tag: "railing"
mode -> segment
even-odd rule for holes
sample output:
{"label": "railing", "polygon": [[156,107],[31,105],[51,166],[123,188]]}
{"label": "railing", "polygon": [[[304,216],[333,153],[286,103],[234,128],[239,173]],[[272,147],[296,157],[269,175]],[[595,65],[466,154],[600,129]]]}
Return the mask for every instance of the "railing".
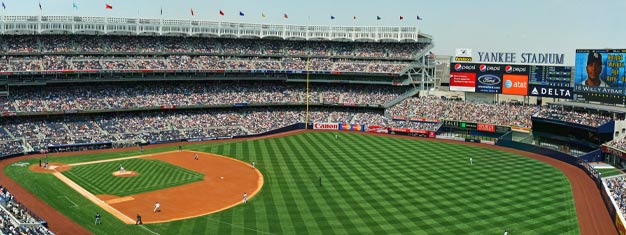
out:
{"label": "railing", "polygon": [[0,16],[0,34],[43,34],[60,33],[83,34],[108,34],[143,35],[218,36],[216,37],[227,36],[264,38],[268,37],[286,39],[325,40],[350,41],[380,41],[403,42],[432,42],[432,36],[420,33],[418,27],[414,26],[331,26],[309,25],[286,25],[246,23],[185,20],[101,17],[55,16]]}

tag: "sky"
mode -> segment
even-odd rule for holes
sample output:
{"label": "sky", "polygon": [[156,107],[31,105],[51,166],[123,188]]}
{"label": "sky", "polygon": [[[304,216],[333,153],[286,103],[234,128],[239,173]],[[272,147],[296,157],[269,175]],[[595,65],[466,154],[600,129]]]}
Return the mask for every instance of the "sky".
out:
{"label": "sky", "polygon": [[[418,26],[421,32],[432,35],[435,46],[433,52],[438,55],[453,55],[455,48],[469,48],[474,51],[505,52],[559,53],[565,54],[565,64],[574,65],[575,49],[580,48],[586,49],[597,48],[626,48],[626,0],[384,0],[314,0],[308,1],[294,0],[95,0],[1,0],[7,9],[0,8],[0,15],[66,15],[184,19],[277,24],[378,26]],[[105,10],[105,4],[113,5],[113,10]],[[196,16],[191,16],[190,12],[192,7]],[[73,2],[78,6],[77,10],[72,7]],[[226,16],[218,15],[221,9]],[[282,18],[285,13],[289,15],[288,19]],[[419,15],[423,20],[419,21],[415,18]],[[159,15],[162,7],[164,16]],[[261,17],[262,12],[266,14],[266,18]],[[40,2],[43,10],[38,9]],[[240,10],[245,16],[239,16]],[[377,15],[383,19],[376,20]],[[353,16],[358,17],[355,22]]]}

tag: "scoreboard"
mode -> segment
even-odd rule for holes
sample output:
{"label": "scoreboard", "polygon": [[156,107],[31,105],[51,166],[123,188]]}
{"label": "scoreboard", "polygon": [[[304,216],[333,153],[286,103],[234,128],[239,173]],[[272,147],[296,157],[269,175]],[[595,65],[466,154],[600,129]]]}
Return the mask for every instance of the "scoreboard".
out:
{"label": "scoreboard", "polygon": [[531,65],[499,64],[463,63],[454,63],[450,70],[450,91],[475,92],[514,95],[547,97],[569,99],[573,99],[573,86],[572,88],[573,72],[571,66],[553,66]]}
{"label": "scoreboard", "polygon": [[571,87],[572,75],[572,67],[568,66],[530,66],[529,73],[529,84],[535,85],[539,85],[557,87]]}

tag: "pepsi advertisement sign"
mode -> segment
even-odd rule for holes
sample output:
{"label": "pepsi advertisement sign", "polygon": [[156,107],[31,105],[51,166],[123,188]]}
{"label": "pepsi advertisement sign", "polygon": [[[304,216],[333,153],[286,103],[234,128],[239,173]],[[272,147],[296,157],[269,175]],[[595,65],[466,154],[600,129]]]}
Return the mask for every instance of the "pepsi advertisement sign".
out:
{"label": "pepsi advertisement sign", "polygon": [[571,87],[563,87],[555,86],[539,85],[529,84],[529,95],[532,96],[549,97],[556,98],[569,99],[573,99],[573,88]]}
{"label": "pepsi advertisement sign", "polygon": [[504,69],[504,67],[500,65],[479,64],[476,81],[476,92],[491,93],[502,93],[502,72]]}
{"label": "pepsi advertisement sign", "polygon": [[452,67],[452,71],[450,72],[475,72],[478,65],[474,64],[461,63],[457,63]]}
{"label": "pepsi advertisement sign", "polygon": [[528,75],[529,73],[529,68],[528,66],[520,65],[505,65],[504,68],[504,73],[509,74],[523,74]]}

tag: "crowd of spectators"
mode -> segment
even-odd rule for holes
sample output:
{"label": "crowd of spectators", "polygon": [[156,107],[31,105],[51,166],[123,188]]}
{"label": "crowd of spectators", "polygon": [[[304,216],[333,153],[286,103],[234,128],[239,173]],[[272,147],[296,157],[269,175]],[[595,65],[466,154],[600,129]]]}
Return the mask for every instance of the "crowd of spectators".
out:
{"label": "crowd of spectators", "polygon": [[622,138],[618,138],[620,139],[615,139],[605,144],[607,145],[621,150],[626,152],[626,139]]}
{"label": "crowd of spectators", "polygon": [[554,119],[576,124],[593,127],[596,127],[606,123],[612,120],[612,117],[602,115],[597,113],[588,113],[565,110],[559,107],[550,107],[542,109],[534,115],[534,117],[543,118]]}
{"label": "crowd of spectators", "polygon": [[[290,70],[299,71],[306,70],[306,59],[298,57],[264,57],[254,56],[250,57],[220,56],[201,56],[179,55],[151,56],[136,55],[106,56],[93,56],[74,55],[70,56],[52,55],[48,55],[41,57],[19,57],[13,56],[0,58],[0,72],[18,72],[84,70],[124,71],[143,70],[188,70],[192,71],[197,70],[266,70],[281,71]],[[308,69],[310,71],[327,71],[373,73],[383,73],[396,74],[409,65],[405,62],[395,61],[317,58],[311,58]]]}
{"label": "crowd of spectators", "polygon": [[434,131],[438,130],[441,125],[441,123],[435,122],[426,122],[406,121],[394,121],[393,124],[394,127],[409,128],[419,130],[423,130]]}
{"label": "crowd of spectators", "polygon": [[626,185],[626,176],[621,176],[613,177],[605,179],[604,179],[606,187],[608,188],[610,195],[618,206],[619,210],[622,215],[626,215],[626,197],[625,193]]}
{"label": "crowd of spectators", "polygon": [[35,215],[15,199],[15,198],[7,189],[0,185],[0,205],[3,209],[0,209],[0,233],[5,234],[18,235],[22,234],[35,235],[53,235],[54,233],[40,223],[45,222]]}
{"label": "crowd of spectators", "polygon": [[0,54],[5,54],[0,60],[0,72],[62,71],[67,70],[224,70],[306,70],[306,58],[311,58],[308,69],[312,71],[363,72],[368,73],[398,73],[417,57],[426,44],[421,43],[361,42],[335,42],[243,39],[183,37],[122,36],[52,35],[43,36],[32,35],[14,35],[10,36],[0,36]]}
{"label": "crowd of spectators", "polygon": [[430,120],[437,120],[442,119],[449,120],[468,121],[472,122],[529,128],[532,126],[531,117],[545,118],[563,121],[570,123],[593,127],[597,127],[611,121],[611,117],[596,113],[581,112],[564,110],[562,107],[554,107],[531,105],[508,103],[495,103],[491,104],[468,102],[460,100],[441,99],[436,97],[424,97],[418,98],[415,97],[406,99],[387,110],[388,114],[393,117],[399,117],[404,118],[409,117],[422,118]]}
{"label": "crowd of spectators", "polygon": [[[27,112],[62,111],[105,110],[168,106],[209,105],[232,105],[238,103],[258,104],[263,103],[275,104],[294,103],[305,103],[306,87],[302,84],[290,84],[279,82],[268,82],[240,81],[238,82],[180,83],[175,84],[167,83],[152,84],[148,83],[120,84],[101,84],[97,87],[84,85],[78,85],[70,87],[61,87],[55,86],[16,88],[11,91],[9,97],[0,100],[0,106],[6,107],[6,111]],[[350,85],[315,84],[309,86],[309,103],[332,103],[380,105],[397,97],[408,90],[404,87],[390,87],[371,85]]]}
{"label": "crowd of spectators", "polygon": [[[174,140],[197,138],[213,138],[245,135],[262,133],[297,123],[305,123],[305,110],[301,108],[245,108],[247,109],[172,111],[134,112],[111,114],[102,114],[87,116],[66,117],[61,120],[55,120],[40,118],[17,117],[1,120],[3,126],[16,140],[5,141],[6,145],[0,145],[0,156],[24,151],[21,140],[25,141],[31,151],[37,151],[46,150],[49,145],[62,145],[88,143],[133,142],[169,141]],[[385,125],[387,121],[383,114],[369,111],[352,111],[344,109],[328,108],[310,108],[309,122],[331,122],[356,123],[370,125]]]}

